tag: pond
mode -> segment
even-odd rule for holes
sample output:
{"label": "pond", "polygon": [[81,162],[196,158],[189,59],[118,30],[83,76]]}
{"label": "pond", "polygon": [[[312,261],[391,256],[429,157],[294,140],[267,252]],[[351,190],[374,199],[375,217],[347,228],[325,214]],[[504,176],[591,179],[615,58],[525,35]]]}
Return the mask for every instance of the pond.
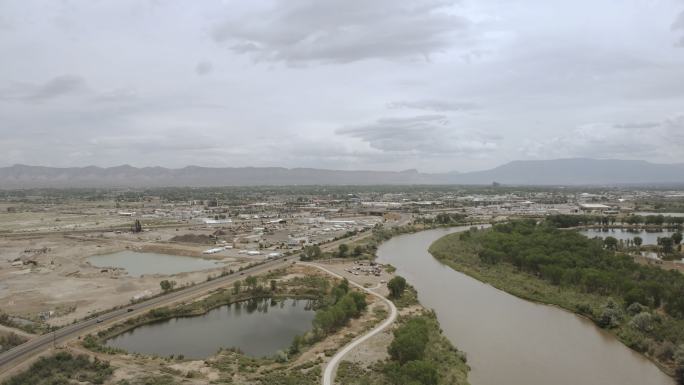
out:
{"label": "pond", "polygon": [[636,212],[633,214],[641,216],[658,215],[662,215],[666,217],[670,216],[671,217],[684,217],[684,213],[678,212],[680,213],[674,212],[659,213],[655,212]]}
{"label": "pond", "polygon": [[200,258],[154,253],[144,253],[125,250],[120,252],[108,254],[92,256],[88,258],[88,262],[94,266],[102,268],[112,267],[125,269],[130,276],[136,277],[155,274],[167,275],[211,269],[221,266],[220,262]]}
{"label": "pond", "polygon": [[674,232],[669,230],[659,231],[633,230],[621,229],[587,229],[578,231],[582,234],[590,238],[598,237],[605,238],[611,236],[619,240],[632,240],[637,236],[641,237],[643,241],[642,245],[656,245],[658,237],[670,237]]}
{"label": "pond", "polygon": [[454,345],[466,353],[472,370],[468,381],[473,385],[658,385],[674,385],[674,381],[658,369],[652,362],[628,348],[607,332],[595,326],[591,321],[556,307],[526,301],[476,280],[438,262],[427,250],[432,243],[448,233],[468,229],[464,228],[431,230],[409,235],[398,236],[382,244],[378,250],[379,262],[392,264],[402,276],[417,289],[420,301],[424,306],[435,310],[445,334]]}
{"label": "pond", "polygon": [[289,299],[281,300],[261,299],[240,302],[230,305],[225,305],[212,310],[201,316],[181,317],[155,323],[143,325],[108,340],[105,345],[132,352],[150,355],[166,356],[183,354],[186,358],[202,359],[214,354],[221,348],[238,348],[246,354],[257,357],[274,355],[278,350],[288,349],[295,335],[300,335],[311,329],[311,323],[315,314],[312,308],[312,301]]}

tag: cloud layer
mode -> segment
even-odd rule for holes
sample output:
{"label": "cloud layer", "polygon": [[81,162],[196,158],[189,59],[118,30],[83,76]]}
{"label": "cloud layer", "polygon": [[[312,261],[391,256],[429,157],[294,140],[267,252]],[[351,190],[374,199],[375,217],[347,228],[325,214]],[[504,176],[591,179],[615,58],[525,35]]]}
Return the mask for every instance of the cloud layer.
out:
{"label": "cloud layer", "polygon": [[254,59],[262,61],[282,61],[292,63],[322,62],[345,63],[368,59],[427,58],[433,53],[447,50],[453,46],[454,39],[467,32],[469,20],[452,12],[457,1],[420,0],[405,2],[397,2],[392,0],[362,1],[335,0],[329,1],[303,0],[294,0],[283,2],[276,2],[266,9],[250,11],[243,15],[226,20],[215,27],[213,37],[217,42],[226,44],[234,53],[251,55]]}
{"label": "cloud layer", "polygon": [[684,3],[680,0],[643,1],[583,0],[568,2],[487,0],[327,1],[303,0],[248,2],[234,0],[170,1],[61,2],[39,1],[0,1],[0,167],[17,163],[60,166],[132,164],[138,166],[272,166],[396,170],[416,168],[426,172],[483,170],[515,159],[582,157],[644,159],[656,162],[681,162],[684,155]]}
{"label": "cloud layer", "polygon": [[335,133],[359,139],[366,143],[372,148],[385,152],[393,152],[415,154],[423,156],[446,155],[466,155],[491,151],[496,149],[496,143],[480,138],[479,134],[453,128],[445,115],[422,115],[406,118],[383,118],[372,124],[356,127],[338,129]]}

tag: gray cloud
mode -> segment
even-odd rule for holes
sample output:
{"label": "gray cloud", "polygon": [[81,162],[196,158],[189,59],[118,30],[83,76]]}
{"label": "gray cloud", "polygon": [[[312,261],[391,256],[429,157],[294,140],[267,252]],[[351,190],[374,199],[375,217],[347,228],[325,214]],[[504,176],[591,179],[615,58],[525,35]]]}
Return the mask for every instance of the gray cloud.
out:
{"label": "gray cloud", "polygon": [[118,102],[128,102],[136,100],[139,96],[137,90],[130,88],[117,88],[109,90],[103,91],[93,97],[93,100],[97,102],[111,103]]}
{"label": "gray cloud", "polygon": [[337,129],[336,134],[359,139],[366,143],[372,148],[389,152],[409,152],[425,154],[442,154],[447,153],[456,154],[476,152],[486,152],[496,149],[497,145],[493,141],[484,139],[473,133],[454,129],[444,115],[424,115],[404,118],[383,118],[372,124],[363,126]]}
{"label": "gray cloud", "polygon": [[634,129],[646,129],[655,128],[661,125],[661,123],[657,122],[634,122],[632,123],[621,123],[615,124],[614,123],[613,128],[629,130]]}
{"label": "gray cloud", "polygon": [[197,64],[195,68],[195,72],[200,76],[210,74],[213,70],[213,66],[211,62],[206,61],[202,61]]}
{"label": "gray cloud", "polygon": [[86,90],[86,82],[82,77],[73,75],[63,75],[51,79],[43,84],[21,83],[16,82],[9,87],[0,91],[0,99],[11,100],[36,101],[42,101],[80,92]]}
{"label": "gray cloud", "polygon": [[398,2],[391,0],[361,1],[335,0],[329,1],[307,0],[293,0],[284,2],[275,2],[272,8],[242,15],[218,25],[213,32],[214,41],[228,44],[233,52],[252,55],[256,60],[300,63],[312,61],[345,63],[374,58],[386,58],[427,57],[432,53],[449,49],[452,45],[454,35],[463,34],[470,22],[465,18],[446,11],[455,4],[457,0],[420,0],[408,2]]}
{"label": "gray cloud", "polygon": [[[671,29],[674,31],[680,30],[684,30],[684,11],[682,11],[672,25]],[[678,42],[678,46],[684,47],[684,36],[683,34]]]}
{"label": "gray cloud", "polygon": [[528,143],[525,149],[529,156],[540,158],[577,156],[599,158],[611,153],[611,157],[629,159],[675,159],[682,156],[684,145],[684,115],[677,115],[658,122],[598,123],[583,124],[563,135],[555,137],[545,141],[532,141]]}
{"label": "gray cloud", "polygon": [[417,101],[400,101],[389,103],[387,108],[394,109],[408,109],[423,110],[437,112],[442,112],[465,111],[477,109],[480,107],[477,104],[468,102],[456,102],[436,100],[421,100]]}
{"label": "gray cloud", "polygon": [[62,75],[54,78],[44,84],[37,87],[27,98],[33,100],[45,100],[81,91],[87,87],[84,79],[78,76],[72,75]]}

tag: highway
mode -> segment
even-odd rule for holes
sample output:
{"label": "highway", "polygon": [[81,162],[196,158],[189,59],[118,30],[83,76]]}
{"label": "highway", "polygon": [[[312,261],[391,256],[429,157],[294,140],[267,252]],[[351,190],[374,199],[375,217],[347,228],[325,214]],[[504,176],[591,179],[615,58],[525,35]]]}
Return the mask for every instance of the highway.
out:
{"label": "highway", "polygon": [[0,354],[0,374],[5,373],[23,362],[27,359],[44,351],[53,346],[92,332],[99,327],[118,322],[130,317],[141,315],[154,308],[168,305],[178,302],[191,299],[205,293],[231,284],[235,281],[243,278],[248,275],[258,275],[273,269],[284,267],[292,263],[293,258],[279,258],[229,275],[217,278],[211,281],[204,282],[135,304],[105,313],[97,317],[81,321],[64,327],[54,332],[42,335],[32,339],[25,343]]}

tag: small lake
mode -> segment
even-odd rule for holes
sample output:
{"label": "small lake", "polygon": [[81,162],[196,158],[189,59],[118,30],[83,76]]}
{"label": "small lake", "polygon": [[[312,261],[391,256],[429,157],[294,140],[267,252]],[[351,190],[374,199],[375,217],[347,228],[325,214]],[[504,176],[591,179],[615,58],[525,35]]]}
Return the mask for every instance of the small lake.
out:
{"label": "small lake", "polygon": [[475,385],[674,385],[674,380],[663,373],[650,361],[622,344],[612,335],[594,325],[591,321],[559,308],[526,301],[483,283],[442,264],[430,255],[427,249],[434,241],[452,232],[465,230],[469,227],[431,230],[395,237],[380,246],[377,253],[379,262],[391,264],[397,268],[397,274],[404,276],[418,291],[419,300],[425,307],[435,309],[437,317],[445,334],[456,347],[466,352],[471,370],[468,382]]}
{"label": "small lake", "polygon": [[211,356],[221,348],[238,348],[246,354],[256,357],[270,356],[281,350],[289,348],[294,337],[302,334],[311,329],[315,313],[312,309],[312,301],[291,299],[281,300],[262,299],[245,301],[219,307],[201,316],[175,318],[160,322],[141,326],[108,340],[105,345],[132,352],[150,355],[166,356],[183,354],[186,358],[201,359]]}
{"label": "small lake", "polygon": [[87,261],[94,266],[102,268],[112,267],[125,269],[130,276],[139,277],[142,275],[149,275],[158,274],[167,275],[211,269],[221,266],[221,262],[199,258],[153,253],[144,253],[125,250],[120,252],[102,255],[90,256]]}
{"label": "small lake", "polygon": [[636,212],[633,214],[641,216],[658,215],[662,215],[666,217],[668,216],[673,217],[684,217],[684,213],[665,213],[647,212]]}
{"label": "small lake", "polygon": [[637,236],[641,237],[643,241],[643,245],[656,245],[658,237],[669,237],[675,232],[671,231],[655,231],[651,232],[644,230],[611,229],[588,229],[584,230],[580,230],[579,233],[591,238],[597,237],[604,238],[611,236],[619,240],[632,240]]}

